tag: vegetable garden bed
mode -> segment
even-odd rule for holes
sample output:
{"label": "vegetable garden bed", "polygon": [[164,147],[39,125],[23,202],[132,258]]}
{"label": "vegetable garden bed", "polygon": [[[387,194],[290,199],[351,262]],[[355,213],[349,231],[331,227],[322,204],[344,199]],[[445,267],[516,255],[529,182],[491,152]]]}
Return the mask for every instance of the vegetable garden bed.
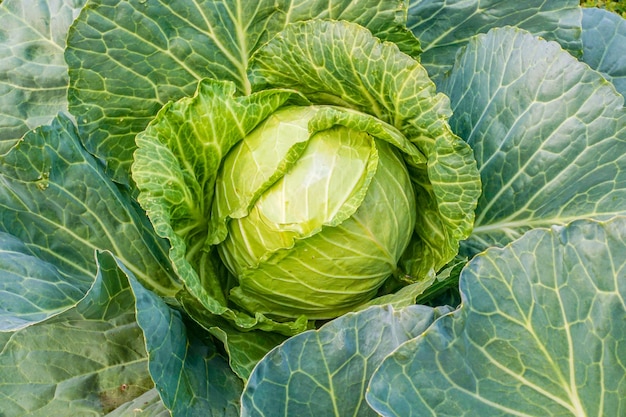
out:
{"label": "vegetable garden bed", "polygon": [[583,8],[578,1],[527,1],[521,11],[515,2],[414,0],[256,0],[3,0],[0,9],[0,417],[69,415],[76,416],[626,416],[626,24],[619,4]]}

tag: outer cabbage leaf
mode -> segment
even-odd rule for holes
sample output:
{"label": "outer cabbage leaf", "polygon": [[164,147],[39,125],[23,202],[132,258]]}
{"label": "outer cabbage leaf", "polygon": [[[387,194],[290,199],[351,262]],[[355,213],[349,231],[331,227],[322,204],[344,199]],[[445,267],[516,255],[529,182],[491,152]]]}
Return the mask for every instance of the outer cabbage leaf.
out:
{"label": "outer cabbage leaf", "polygon": [[357,313],[349,313],[328,323],[317,330],[313,330],[294,336],[268,354],[257,366],[250,377],[242,397],[242,416],[366,416],[378,415],[366,404],[364,396],[370,377],[380,362],[399,345],[419,335],[428,328],[437,317],[449,311],[446,307],[435,309],[429,307],[413,305],[402,309],[395,309],[389,306],[376,306]]}
{"label": "outer cabbage leaf", "polygon": [[626,284],[626,218],[618,218],[603,223],[587,220],[579,220],[567,226],[533,230],[503,249],[493,248],[475,257],[462,272],[460,282],[463,303],[460,309],[439,319],[421,336],[406,343],[385,359],[371,379],[367,400],[372,407],[384,416],[529,416],[617,416],[626,414]]}
{"label": "outer cabbage leaf", "polygon": [[606,78],[611,81],[622,95],[626,97],[626,20],[615,13],[596,8],[584,8],[582,21],[583,29],[582,35],[583,49],[582,60],[593,68],[603,73]]}
{"label": "outer cabbage leaf", "polygon": [[87,0],[4,0],[0,6],[0,155],[6,151],[29,130],[43,124],[48,124],[60,111],[67,110],[67,90],[69,82],[64,54],[68,29]]}
{"label": "outer cabbage leaf", "polygon": [[416,146],[428,162],[413,165],[409,162],[409,171],[416,190],[418,213],[415,235],[403,261],[403,272],[412,280],[432,276],[457,254],[459,241],[467,237],[471,230],[474,217],[473,213],[480,186],[471,150],[465,143],[451,132],[446,120],[450,115],[449,103],[445,95],[435,93],[435,87],[422,66],[411,57],[399,51],[395,45],[381,42],[366,29],[350,22],[310,21],[290,25],[279,35],[257,51],[251,63],[250,78],[255,91],[276,87],[296,89],[313,101],[350,108],[373,115],[394,127]]}
{"label": "outer cabbage leaf", "polygon": [[175,2],[163,0],[109,0],[88,3],[70,32],[66,54],[70,78],[70,111],[75,115],[88,149],[104,160],[116,179],[126,182],[135,147],[134,136],[145,128],[160,108],[169,101],[193,94],[198,81],[206,77],[233,82],[239,92],[248,93],[250,88],[246,75],[249,55],[289,22],[316,18],[335,18],[358,22],[370,28],[382,37],[398,42],[409,52],[418,53],[413,37],[404,25],[406,17],[404,2],[400,0],[368,0],[356,2],[345,0],[263,0],[252,2],[241,0],[220,1],[206,0],[179,0]]}
{"label": "outer cabbage leaf", "polygon": [[128,285],[128,281],[111,256],[105,254],[98,256],[98,269],[94,283],[85,296],[72,308],[53,318],[12,333],[0,333],[0,399],[3,417],[21,416],[102,415],[135,398],[153,387],[148,368],[148,358],[141,330],[135,320],[135,301]]}
{"label": "outer cabbage leaf", "polygon": [[177,417],[213,416],[226,417],[239,415],[239,400],[243,387],[242,381],[233,373],[224,357],[219,354],[212,339],[196,326],[185,323],[180,312],[167,306],[159,296],[141,286],[132,273],[121,264],[117,265],[126,275],[135,298],[136,317],[137,323],[142,330],[149,359],[149,371],[156,388],[165,406]]}
{"label": "outer cabbage leaf", "polygon": [[[242,383],[229,367],[227,361],[218,353],[212,340],[193,326],[186,328],[179,312],[168,307],[160,297],[142,287],[132,273],[106,251],[97,255],[99,269],[92,287],[76,306],[50,319],[0,338],[0,396],[6,416],[34,416],[67,415],[71,413],[124,415],[124,410],[148,407],[149,412],[166,413],[165,407],[177,416],[237,416]],[[157,391],[144,396],[154,385]]]}
{"label": "outer cabbage leaf", "polygon": [[442,90],[450,96],[454,114],[450,121],[453,130],[467,141],[474,150],[483,185],[483,192],[478,203],[474,230],[469,240],[462,245],[465,253],[472,254],[494,245],[504,245],[531,228],[568,223],[578,218],[603,217],[626,212],[626,112],[623,107],[625,99],[602,76],[561,49],[557,43],[541,40],[526,32],[515,28],[502,28],[474,38],[460,56],[449,81],[442,84]]}
{"label": "outer cabbage leaf", "polygon": [[0,308],[0,331],[14,331],[44,320],[66,310],[84,296],[87,283],[87,277],[78,277],[71,274],[66,274],[54,265],[42,259],[35,248],[30,248],[21,241],[10,234],[0,232],[0,297],[2,301]]}
{"label": "outer cabbage leaf", "polygon": [[[181,287],[170,267],[164,241],[156,236],[148,220],[128,193],[114,184],[105,174],[100,164],[81,145],[74,126],[65,116],[59,116],[50,125],[40,127],[26,134],[7,154],[0,156],[0,233],[4,236],[13,235],[5,249],[14,248],[13,254],[2,254],[3,259],[21,257],[23,271],[16,265],[12,265],[13,278],[3,279],[3,290],[12,293],[4,295],[3,309],[9,309],[14,318],[29,316],[28,321],[33,322],[74,306],[91,285],[96,269],[93,254],[96,249],[110,250],[126,264],[146,286],[172,301]],[[38,281],[38,288],[21,279],[27,274],[27,267],[33,272],[37,271],[45,281]],[[27,324],[15,322],[13,327],[3,327],[3,331],[15,329]],[[45,287],[55,290],[56,295],[39,293]],[[30,314],[39,310],[45,312],[37,317]],[[69,287],[74,287],[64,296],[60,295]]]}
{"label": "outer cabbage leaf", "polygon": [[557,41],[573,55],[579,56],[582,48],[580,37],[581,13],[578,0],[547,1],[543,0],[525,0],[522,8],[518,3],[498,0],[410,0],[407,25],[420,40],[424,52],[421,56],[421,61],[433,79],[438,85],[448,74],[454,63],[458,50],[467,44],[474,35],[487,32],[493,28],[508,26],[517,26],[545,39]]}

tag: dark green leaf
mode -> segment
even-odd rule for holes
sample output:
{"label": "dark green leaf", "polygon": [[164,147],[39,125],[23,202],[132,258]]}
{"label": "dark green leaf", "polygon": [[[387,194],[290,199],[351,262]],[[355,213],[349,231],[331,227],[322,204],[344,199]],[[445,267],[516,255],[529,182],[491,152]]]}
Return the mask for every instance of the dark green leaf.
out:
{"label": "dark green leaf", "polygon": [[582,21],[583,29],[582,35],[583,49],[582,60],[593,68],[603,73],[606,78],[611,81],[622,95],[626,97],[626,20],[615,13],[596,8],[584,8]]}
{"label": "dark green leaf", "polygon": [[228,362],[218,353],[212,339],[201,336],[203,331],[194,325],[186,326],[180,313],[166,305],[160,297],[141,286],[131,273],[120,264],[128,276],[136,301],[137,322],[143,331],[149,359],[149,367],[152,378],[165,406],[171,411],[174,417],[214,416],[219,417],[237,416],[239,408],[239,397],[243,388],[243,383],[228,366]]}
{"label": "dark green leaf", "polygon": [[465,139],[473,149],[482,179],[483,191],[478,203],[474,230],[469,240],[463,244],[463,250],[471,255],[493,245],[503,245],[518,237],[528,229],[566,223],[579,218],[604,217],[626,212],[626,111],[623,106],[625,100],[600,74],[579,62],[557,44],[537,38],[527,32],[513,28],[502,28],[474,38],[459,59],[448,82],[442,83],[442,89],[450,96],[454,113],[450,122],[455,132]]}
{"label": "dark green leaf", "polygon": [[114,260],[109,255],[100,255],[96,280],[86,296],[76,306],[50,319],[15,332],[0,334],[0,403],[3,417],[25,416],[40,417],[75,415],[102,415],[135,398],[153,386],[148,370],[148,359],[141,330],[135,321],[134,299],[125,276],[119,270]]}
{"label": "dark green leaf", "polygon": [[[193,326],[186,327],[179,313],[166,305],[160,297],[142,287],[131,272],[108,252],[98,254],[99,268],[95,283],[84,298],[76,306],[50,319],[10,334],[0,334],[0,398],[7,416],[36,416],[67,415],[71,412],[118,415],[146,408],[152,413],[168,414],[164,406],[175,416],[238,416],[239,397],[243,388],[242,382],[230,369],[226,360],[218,353],[212,340],[204,331]],[[152,394],[141,395],[154,385],[162,400]]]}
{"label": "dark green leaf", "polygon": [[381,415],[402,417],[421,416],[620,416],[626,412],[626,287],[626,218],[618,218],[602,223],[582,219],[567,226],[533,230],[503,249],[493,248],[475,257],[462,272],[460,285],[463,301],[460,309],[439,319],[422,335],[402,345],[384,361],[372,378],[367,400]]}
{"label": "dark green leaf", "polygon": [[[181,286],[176,280],[169,265],[166,244],[156,236],[148,220],[131,198],[129,193],[115,185],[105,174],[100,164],[81,145],[74,126],[66,117],[59,116],[51,124],[31,131],[7,154],[0,156],[0,231],[10,234],[25,244],[29,253],[52,265],[65,276],[72,276],[73,285],[79,285],[84,292],[91,285],[96,269],[94,254],[95,249],[110,250],[123,261],[143,283],[163,296],[173,298]],[[77,300],[67,299],[68,307],[74,305]]]}
{"label": "dark green leaf", "polygon": [[318,330],[306,332],[291,338],[271,352],[256,366],[249,380],[242,397],[242,416],[300,416],[376,416],[363,399],[371,375],[382,360],[400,344],[419,335],[440,315],[448,310],[415,305],[396,310],[390,306],[374,306],[358,313],[349,313],[325,325]]}
{"label": "dark green leaf", "polygon": [[68,29],[87,0],[4,0],[0,6],[0,154],[4,153],[29,130],[43,124],[47,124],[61,111],[67,110],[67,90],[69,81],[64,56],[64,51]]}
{"label": "dark green leaf", "polygon": [[86,280],[65,274],[54,265],[43,260],[38,256],[35,248],[28,248],[23,242],[8,234],[0,232],[0,297],[3,301],[0,305],[0,331],[13,331],[44,320],[66,310],[82,298],[88,287]]}
{"label": "dark green leaf", "polygon": [[446,0],[411,0],[408,12],[408,26],[422,43],[424,52],[420,60],[438,86],[453,65],[458,51],[467,44],[472,37],[478,34],[487,32],[493,28],[508,26],[517,26],[545,39],[558,41],[562,46],[576,56],[581,54],[582,47],[580,37],[581,13],[578,0],[548,1],[544,0],[525,0],[522,8],[519,3],[496,0],[467,0],[462,2]]}

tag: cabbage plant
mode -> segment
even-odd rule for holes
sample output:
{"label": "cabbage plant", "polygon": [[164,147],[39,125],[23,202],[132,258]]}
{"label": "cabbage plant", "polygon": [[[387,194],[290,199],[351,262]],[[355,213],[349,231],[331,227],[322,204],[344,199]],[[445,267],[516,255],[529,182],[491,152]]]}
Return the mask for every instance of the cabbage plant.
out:
{"label": "cabbage plant", "polygon": [[529,1],[522,11],[513,2],[487,1],[390,0],[378,1],[105,0],[24,1],[4,0],[0,6],[0,249],[0,415],[214,416],[621,415],[626,407],[626,285],[626,115],[624,109],[626,24],[623,18],[600,9],[583,9],[574,1]]}
{"label": "cabbage plant", "polygon": [[[202,80],[194,96],[166,105],[144,131],[137,135],[132,174],[142,204],[161,235],[169,239],[182,256],[171,256],[175,266],[190,272],[182,277],[197,298],[219,302],[218,310],[207,304],[201,310],[221,315],[240,327],[272,326],[268,320],[290,318],[301,322],[334,318],[403,285],[416,283],[421,289],[458,251],[459,241],[469,236],[479,191],[478,171],[469,145],[451,132],[446,120],[450,113],[446,96],[435,92],[435,87],[420,64],[392,43],[384,44],[364,28],[353,23],[323,19],[292,23],[253,54],[247,75],[252,93],[241,95],[232,81]],[[419,45],[409,32],[404,43],[418,51]],[[252,323],[247,316],[233,316],[233,310],[244,311],[255,318]],[[341,68],[320,66],[320,62],[334,62]],[[309,60],[301,59],[305,51],[315,51]],[[155,154],[162,163],[155,169]]]}

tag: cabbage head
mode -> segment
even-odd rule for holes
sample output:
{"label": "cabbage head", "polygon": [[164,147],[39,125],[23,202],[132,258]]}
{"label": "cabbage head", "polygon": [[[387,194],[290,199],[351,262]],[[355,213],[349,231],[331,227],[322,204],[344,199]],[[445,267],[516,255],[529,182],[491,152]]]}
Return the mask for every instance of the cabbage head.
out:
{"label": "cabbage head", "polygon": [[274,113],[240,142],[226,157],[218,177],[212,217],[223,218],[230,217],[224,239],[218,246],[219,255],[238,280],[239,285],[231,291],[231,299],[250,312],[259,311],[269,315],[298,316],[305,313],[309,318],[327,318],[339,315],[370,299],[389,276],[397,270],[397,262],[409,243],[415,223],[416,203],[408,172],[399,152],[386,142],[375,138],[365,132],[339,125],[309,136],[308,123],[321,108],[316,106],[285,107]]}
{"label": "cabbage head", "polygon": [[254,53],[247,68],[248,88],[240,89],[232,81],[203,79],[194,95],[166,105],[137,138],[132,173],[142,203],[158,234],[170,240],[170,260],[185,286],[179,297],[187,312],[207,327],[270,330],[289,335],[306,329],[314,319],[329,319],[370,304],[394,301],[409,303],[435,280],[435,274],[454,258],[461,242],[471,232],[480,185],[473,153],[467,144],[451,132],[447,120],[451,113],[447,96],[437,93],[426,71],[412,55],[419,52],[419,42],[408,33],[400,44],[382,41],[359,24],[330,20],[314,20],[289,24]]}

